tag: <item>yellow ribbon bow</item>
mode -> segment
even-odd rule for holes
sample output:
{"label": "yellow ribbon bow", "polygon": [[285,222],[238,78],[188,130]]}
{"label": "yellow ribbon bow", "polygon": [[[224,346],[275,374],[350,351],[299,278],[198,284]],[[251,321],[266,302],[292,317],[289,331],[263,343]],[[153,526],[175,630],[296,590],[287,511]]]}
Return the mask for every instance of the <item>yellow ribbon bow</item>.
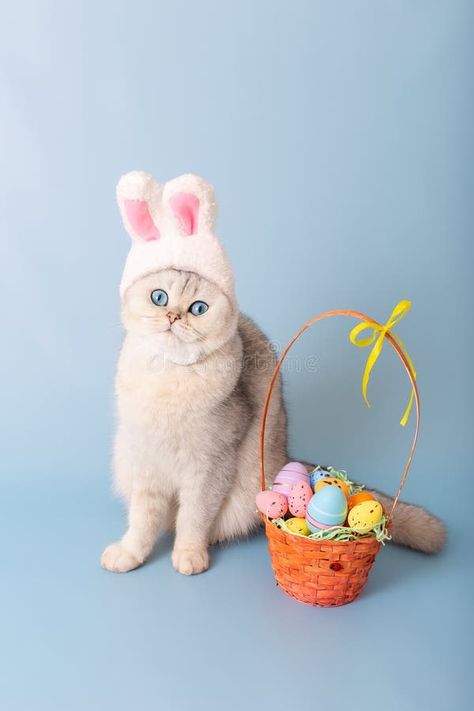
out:
{"label": "yellow ribbon bow", "polygon": [[[366,347],[374,344],[367,360],[362,380],[362,393],[367,406],[371,407],[367,397],[367,388],[370,377],[370,373],[382,350],[385,338],[385,334],[389,332],[404,354],[414,377],[416,378],[416,373],[410,357],[405,347],[400,339],[392,333],[391,329],[402,320],[411,308],[411,301],[403,300],[396,305],[386,324],[382,326],[373,322],[363,322],[355,326],[351,331],[349,337],[352,344],[358,347]],[[409,418],[414,396],[413,388],[404,414],[400,422],[401,426],[405,426]],[[365,329],[372,329],[372,334],[369,338],[361,339],[357,338]]]}

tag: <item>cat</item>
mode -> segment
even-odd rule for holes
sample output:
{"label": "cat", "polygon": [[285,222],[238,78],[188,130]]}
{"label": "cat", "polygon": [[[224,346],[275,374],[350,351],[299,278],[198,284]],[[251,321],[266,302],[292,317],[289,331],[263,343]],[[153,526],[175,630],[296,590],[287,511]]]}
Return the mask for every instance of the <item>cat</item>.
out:
{"label": "cat", "polygon": [[[122,319],[126,333],[117,366],[116,387],[118,422],[114,451],[114,476],[116,490],[128,506],[128,528],[123,537],[106,548],[101,557],[102,566],[113,572],[127,572],[143,564],[152,551],[160,531],[175,531],[172,563],[176,570],[185,575],[201,573],[209,567],[209,545],[242,537],[256,530],[261,522],[255,506],[255,496],[259,488],[258,455],[261,411],[268,384],[277,359],[265,335],[251,319],[240,313],[234,293],[232,271],[227,258],[213,233],[215,205],[212,189],[198,176],[182,176],[161,188],[148,173],[132,172],[122,178],[116,191],[124,223],[133,240],[121,285]],[[393,516],[393,541],[427,552],[439,551],[445,540],[444,524],[418,506],[400,503]],[[268,476],[267,486],[290,458],[287,448],[287,421],[281,380],[278,376],[267,419],[265,468]],[[376,495],[386,508],[390,503],[389,496]]]}

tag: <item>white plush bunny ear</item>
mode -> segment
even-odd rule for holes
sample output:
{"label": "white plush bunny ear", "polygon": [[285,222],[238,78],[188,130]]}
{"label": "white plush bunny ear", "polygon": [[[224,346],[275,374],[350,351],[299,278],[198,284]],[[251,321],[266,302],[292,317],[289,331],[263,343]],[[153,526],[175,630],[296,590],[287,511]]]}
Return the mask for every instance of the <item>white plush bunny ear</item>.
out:
{"label": "white plush bunny ear", "polygon": [[161,187],[150,174],[140,171],[133,171],[122,176],[118,183],[116,191],[117,200],[125,228],[133,240],[146,242],[160,239],[161,233],[159,227],[160,221]]}
{"label": "white plush bunny ear", "polygon": [[162,204],[169,217],[182,235],[193,235],[213,232],[216,214],[216,205],[213,187],[198,176],[190,174],[185,174],[166,183],[163,189]]}

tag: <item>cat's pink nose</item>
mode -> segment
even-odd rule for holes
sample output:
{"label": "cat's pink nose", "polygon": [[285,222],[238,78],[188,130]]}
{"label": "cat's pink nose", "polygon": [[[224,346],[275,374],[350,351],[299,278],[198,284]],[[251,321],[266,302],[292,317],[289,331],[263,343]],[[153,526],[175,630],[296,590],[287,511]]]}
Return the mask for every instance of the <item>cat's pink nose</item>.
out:
{"label": "cat's pink nose", "polygon": [[177,320],[181,318],[180,315],[177,314],[173,312],[168,312],[167,314],[170,324],[172,324]]}

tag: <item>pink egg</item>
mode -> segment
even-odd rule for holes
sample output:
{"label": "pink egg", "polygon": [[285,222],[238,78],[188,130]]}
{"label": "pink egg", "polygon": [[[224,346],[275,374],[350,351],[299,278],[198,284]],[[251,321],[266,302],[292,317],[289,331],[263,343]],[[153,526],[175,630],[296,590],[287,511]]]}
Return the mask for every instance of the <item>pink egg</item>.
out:
{"label": "pink egg", "polygon": [[286,497],[279,493],[278,492],[266,490],[258,493],[256,497],[256,504],[259,511],[269,518],[278,518],[284,516],[288,510],[288,503]]}
{"label": "pink egg", "polygon": [[309,476],[306,468],[303,464],[296,462],[290,462],[284,466],[282,470],[277,475],[272,486],[272,490],[279,492],[288,497],[292,487],[297,481],[304,481],[309,484]]}
{"label": "pink egg", "polygon": [[310,485],[305,481],[297,481],[292,487],[288,499],[288,504],[291,514],[296,517],[306,517],[307,506],[313,495]]}

